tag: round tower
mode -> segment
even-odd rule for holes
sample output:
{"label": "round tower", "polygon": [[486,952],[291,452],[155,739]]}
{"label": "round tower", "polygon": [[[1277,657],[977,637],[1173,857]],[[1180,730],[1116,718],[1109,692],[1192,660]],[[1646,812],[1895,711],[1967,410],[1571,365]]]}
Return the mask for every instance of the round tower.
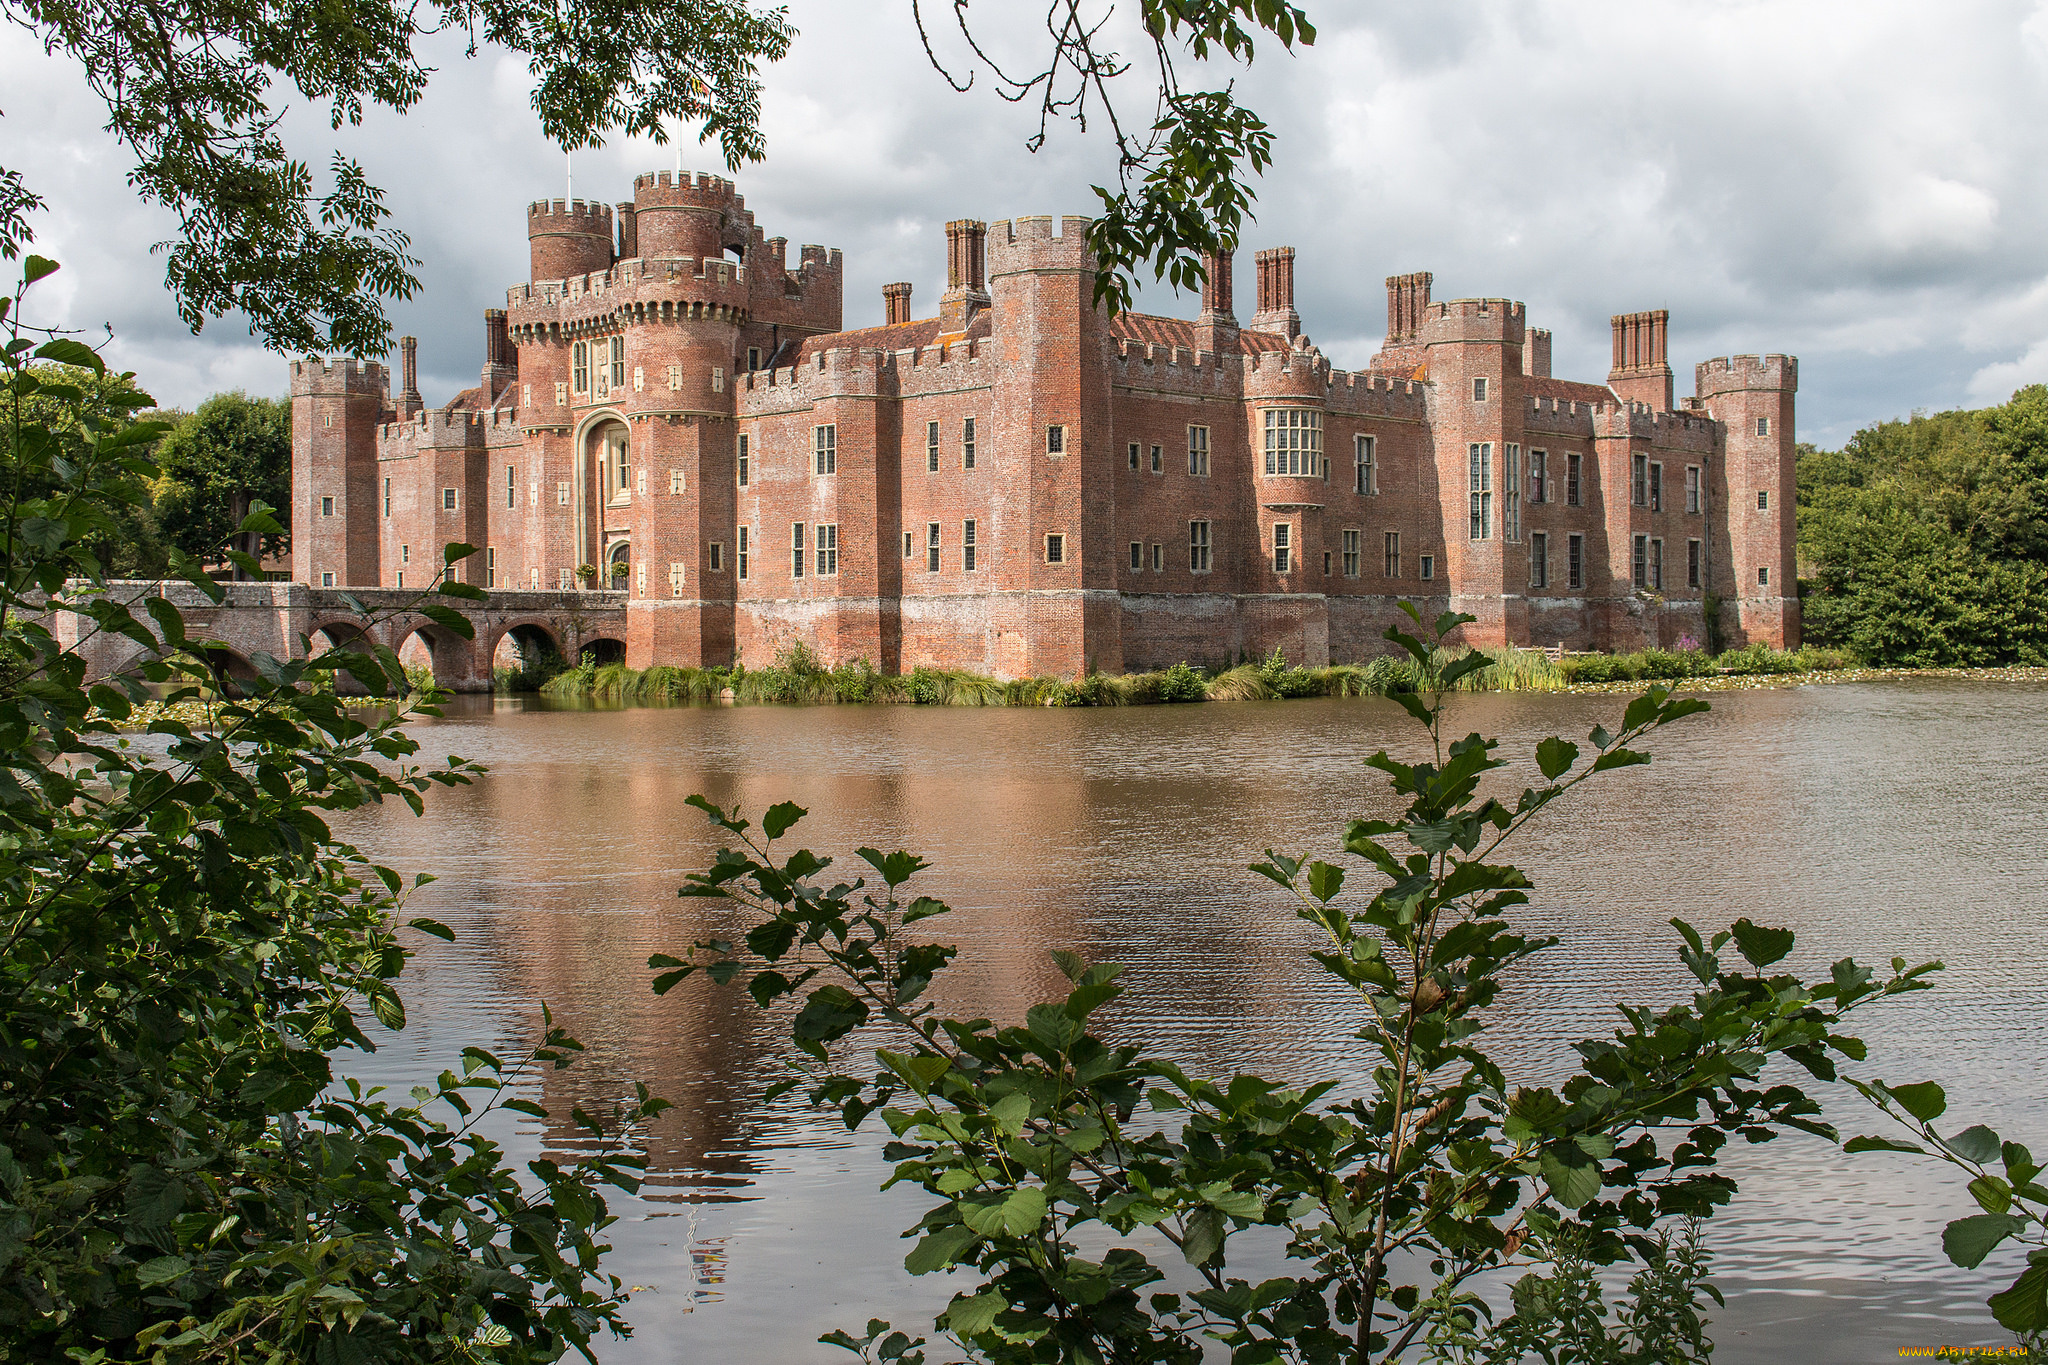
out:
{"label": "round tower", "polygon": [[706,174],[659,172],[635,177],[634,213],[639,256],[649,260],[688,258],[700,260],[719,257],[741,207],[732,182]]}
{"label": "round tower", "polygon": [[529,235],[532,281],[557,280],[607,270],[613,263],[613,214],[608,204],[578,200],[538,201],[529,205]]}

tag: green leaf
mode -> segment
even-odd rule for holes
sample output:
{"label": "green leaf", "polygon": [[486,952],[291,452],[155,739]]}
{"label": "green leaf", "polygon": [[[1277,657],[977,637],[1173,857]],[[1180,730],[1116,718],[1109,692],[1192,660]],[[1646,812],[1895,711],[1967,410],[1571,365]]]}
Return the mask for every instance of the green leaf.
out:
{"label": "green leaf", "polygon": [[444,559],[444,564],[454,564],[477,553],[477,547],[459,542],[445,544],[443,553]]}
{"label": "green leaf", "polygon": [[1925,1154],[1925,1149],[1913,1143],[1895,1140],[1879,1136],[1858,1136],[1845,1143],[1842,1149],[1849,1154],[1872,1151],[1886,1151]]}
{"label": "green leaf", "polygon": [[1017,1137],[1030,1117],[1032,1106],[1029,1096],[1021,1093],[1013,1093],[998,1100],[989,1107],[989,1118],[1005,1137]]}
{"label": "green leaf", "polygon": [[1540,771],[1546,779],[1553,782],[1569,770],[1577,760],[1579,750],[1578,745],[1555,736],[1542,740],[1537,746],[1536,755]]}
{"label": "green leaf", "polygon": [[1601,1167],[1598,1162],[1586,1154],[1575,1144],[1553,1144],[1543,1149],[1539,1161],[1541,1174],[1558,1203],[1569,1209],[1578,1209],[1597,1197],[1602,1185]]}
{"label": "green leaf", "polygon": [[1782,960],[1792,949],[1795,939],[1793,930],[1760,927],[1744,917],[1731,926],[1735,941],[1743,957],[1755,967],[1760,969]]}
{"label": "green leaf", "polygon": [[77,340],[60,336],[41,345],[33,352],[36,358],[92,370],[98,374],[106,374],[105,362],[97,353]]}
{"label": "green leaf", "polygon": [[993,1324],[996,1317],[1008,1304],[1002,1294],[985,1292],[970,1298],[955,1296],[943,1314],[944,1325],[958,1336],[970,1338],[988,1330]]}
{"label": "green leaf", "polygon": [[967,1226],[975,1232],[991,1236],[1001,1233],[1020,1237],[1035,1230],[1043,1220],[1048,1206],[1046,1193],[1043,1188],[1027,1186],[1015,1189],[999,1201],[988,1203],[959,1203],[960,1213]]}
{"label": "green leaf", "polygon": [[1986,1126],[1976,1125],[1947,1140],[1949,1146],[1957,1155],[1974,1164],[1983,1165],[1998,1159],[2001,1151],[2001,1143],[1998,1135]]}
{"label": "green leaf", "polygon": [[1985,1213],[1967,1217],[1950,1222],[1943,1233],[1942,1245],[1951,1262],[1959,1267],[1970,1269],[1977,1267],[2000,1242],[2024,1229],[2027,1225],[2024,1219],[2010,1215]]}
{"label": "green leaf", "polygon": [[980,1238],[972,1228],[963,1225],[954,1225],[939,1229],[922,1238],[904,1259],[905,1270],[914,1275],[921,1275],[944,1269],[960,1258],[962,1254]]}
{"label": "green leaf", "polygon": [[32,253],[24,259],[23,280],[25,284],[32,284],[60,269],[59,262]]}
{"label": "green leaf", "polygon": [[2038,1251],[2030,1255],[2030,1266],[2006,1290],[1991,1296],[1987,1301],[1999,1323],[2015,1333],[2033,1333],[2048,1327],[2048,1259],[2041,1259],[2042,1253]]}
{"label": "green leaf", "polygon": [[1224,1215],[1213,1207],[1205,1206],[1190,1213],[1185,1220],[1185,1231],[1182,1244],[1182,1254],[1189,1265],[1199,1266],[1206,1264],[1221,1251],[1224,1239]]}
{"label": "green leaf", "polygon": [[1320,902],[1327,903],[1341,891],[1345,873],[1341,868],[1322,861],[1315,861],[1310,864],[1308,882],[1310,894]]}
{"label": "green leaf", "polygon": [[466,640],[474,638],[474,627],[466,615],[456,610],[431,601],[418,602],[416,609],[435,623]]}
{"label": "green leaf", "polygon": [[409,927],[453,943],[456,938],[455,932],[440,922],[424,917],[414,917],[407,921]]}
{"label": "green leaf", "polygon": [[140,1288],[147,1288],[171,1282],[189,1273],[192,1267],[183,1257],[166,1255],[153,1258],[137,1268],[137,1283]]}
{"label": "green leaf", "polygon": [[1946,1107],[1945,1091],[1938,1083],[1929,1081],[1889,1087],[1880,1081],[1879,1089],[1892,1097],[1914,1118],[1929,1123],[1944,1112]]}
{"label": "green leaf", "polygon": [[766,837],[771,841],[778,838],[808,813],[806,809],[792,802],[782,802],[770,808],[763,816],[762,825]]}

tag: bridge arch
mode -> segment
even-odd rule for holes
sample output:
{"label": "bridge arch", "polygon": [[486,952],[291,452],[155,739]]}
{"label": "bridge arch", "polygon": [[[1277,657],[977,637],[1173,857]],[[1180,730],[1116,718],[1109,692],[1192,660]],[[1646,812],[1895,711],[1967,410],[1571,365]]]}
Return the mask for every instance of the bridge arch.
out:
{"label": "bridge arch", "polygon": [[[396,622],[391,629],[395,649],[402,665],[412,668],[424,663],[432,669],[437,687],[452,691],[482,690],[476,686],[478,677],[476,643],[421,617]],[[487,669],[482,673],[487,683]]]}
{"label": "bridge arch", "polygon": [[626,646],[623,640],[605,635],[598,635],[584,638],[578,646],[578,663],[587,655],[596,665],[623,664],[626,658]]}

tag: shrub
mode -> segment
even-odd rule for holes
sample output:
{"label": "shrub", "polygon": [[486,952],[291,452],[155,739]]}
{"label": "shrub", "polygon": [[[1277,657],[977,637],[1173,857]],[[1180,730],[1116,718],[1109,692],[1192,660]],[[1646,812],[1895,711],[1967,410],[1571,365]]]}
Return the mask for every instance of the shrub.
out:
{"label": "shrub", "polygon": [[1163,703],[1172,704],[1207,701],[1208,697],[1206,684],[1200,672],[1184,661],[1176,664],[1158,676],[1157,699]]}

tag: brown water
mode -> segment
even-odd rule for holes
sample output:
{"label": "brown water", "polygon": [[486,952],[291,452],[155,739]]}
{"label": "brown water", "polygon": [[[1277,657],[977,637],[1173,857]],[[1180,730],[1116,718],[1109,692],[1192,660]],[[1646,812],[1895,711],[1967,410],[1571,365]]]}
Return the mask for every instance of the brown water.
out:
{"label": "brown water", "polygon": [[[1071,711],[906,708],[552,710],[484,699],[420,730],[425,749],[485,761],[493,774],[475,787],[435,793],[423,820],[397,808],[363,813],[340,831],[383,860],[441,876],[414,904],[460,932],[453,946],[427,939],[405,981],[413,1025],[356,1073],[405,1085],[448,1066],[464,1043],[512,1049],[536,1035],[542,998],[589,1047],[588,1061],[543,1083],[554,1112],[641,1079],[677,1103],[651,1134],[652,1180],[641,1198],[617,1201],[610,1268],[634,1286],[635,1338],[603,1347],[602,1362],[849,1360],[816,1336],[878,1316],[926,1326],[954,1286],[903,1274],[896,1235],[923,1211],[921,1191],[879,1193],[879,1141],[758,1096],[778,1075],[776,1028],[742,995],[694,979],[660,1000],[648,991],[647,954],[678,950],[726,922],[715,906],[675,898],[676,886],[716,850],[690,793],[757,811],[788,798],[812,811],[797,833],[817,850],[908,847],[935,863],[919,880],[961,912],[936,924],[963,948],[947,1004],[1007,1018],[1055,989],[1046,949],[1065,945],[1129,964],[1134,988],[1111,1021],[1195,1066],[1304,1078],[1344,1075],[1355,1059],[1350,1003],[1325,985],[1278,890],[1245,870],[1263,847],[1333,854],[1346,818],[1392,808],[1362,757],[1420,733],[1398,708],[1377,699]],[[2041,1021],[2048,998],[2042,835],[2048,828],[2048,688],[1930,680],[1718,694],[1713,709],[1658,736],[1651,767],[1609,775],[1533,831],[1517,857],[1538,885],[1527,920],[1565,939],[1517,984],[1495,1039],[1520,1078],[1556,1074],[1573,1039],[1608,1030],[1613,998],[1656,1004],[1685,990],[1667,918],[1719,926],[1744,915],[1799,931],[1795,968],[1820,971],[1835,957],[1945,959],[1940,990],[1871,1008],[1869,1076],[1945,1081],[1956,1128],[1981,1121],[2048,1149]],[[1897,1157],[1859,1156],[1799,1136],[1727,1152],[1743,1192],[1709,1229],[1727,1309],[1715,1313],[1720,1362],[1896,1360],[1900,1346],[2005,1341],[1980,1301],[2015,1272],[2009,1247],[1973,1276],[1948,1267],[1938,1244],[1943,1223],[1974,1208],[1958,1182]],[[1615,722],[1623,697],[1482,697],[1460,701],[1456,726],[1499,734],[1524,761],[1537,737]],[[1829,1114],[1847,1131],[1879,1131],[1854,1094],[1834,1089]],[[573,1145],[569,1133],[503,1125],[516,1152]]]}

